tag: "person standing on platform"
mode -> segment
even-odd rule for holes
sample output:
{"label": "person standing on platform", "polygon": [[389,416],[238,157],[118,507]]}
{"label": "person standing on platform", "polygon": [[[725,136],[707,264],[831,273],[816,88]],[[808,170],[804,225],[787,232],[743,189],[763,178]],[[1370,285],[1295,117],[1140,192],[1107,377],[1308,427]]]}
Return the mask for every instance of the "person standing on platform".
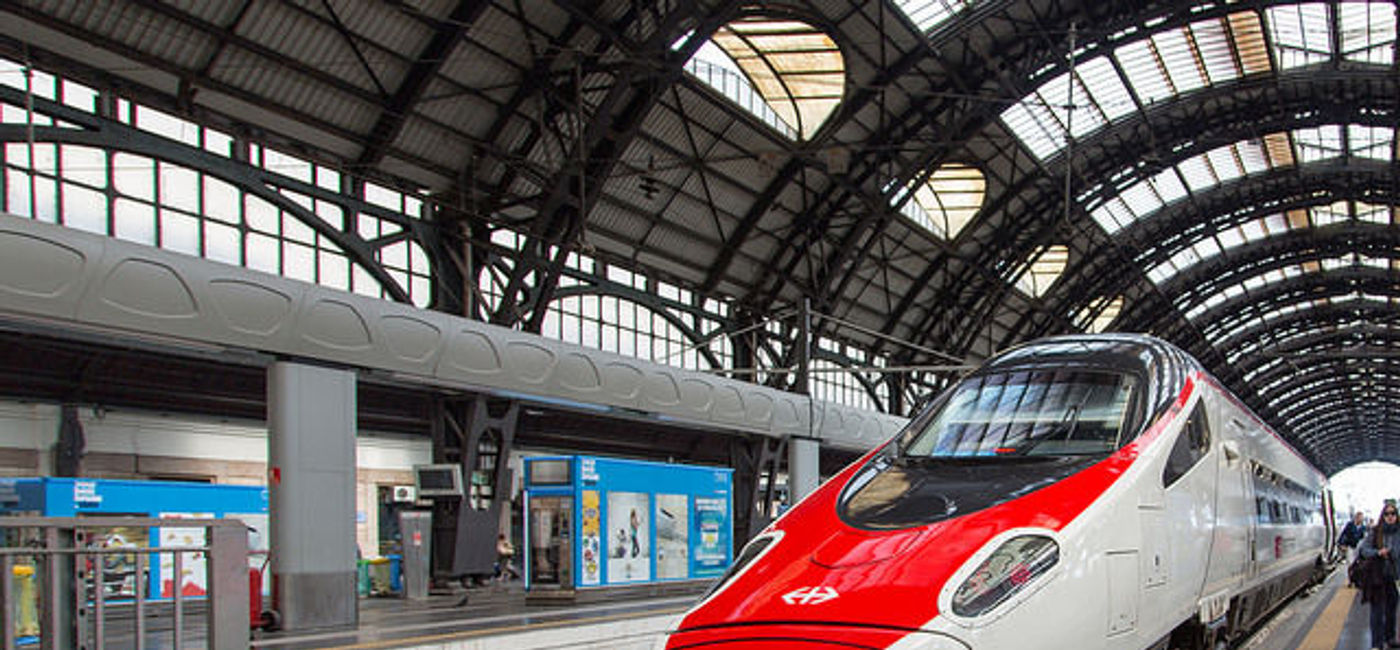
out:
{"label": "person standing on platform", "polygon": [[1397,561],[1400,557],[1400,511],[1394,503],[1388,501],[1382,508],[1380,520],[1357,550],[1361,558],[1379,560],[1369,572],[1369,577],[1362,577],[1363,599],[1370,603],[1371,646],[1376,649],[1400,648],[1400,643],[1396,643],[1396,609],[1400,594],[1397,594],[1396,580],[1400,573]]}
{"label": "person standing on platform", "polygon": [[519,578],[519,573],[513,565],[513,558],[515,554],[514,546],[504,533],[499,534],[496,548],[498,557],[497,562],[497,579],[504,581],[514,580]]}
{"label": "person standing on platform", "polygon": [[[1338,539],[1338,545],[1346,550],[1346,559],[1348,564],[1354,563],[1358,556],[1357,551],[1358,547],[1366,535],[1364,516],[1362,512],[1357,511],[1343,529]],[[1349,570],[1349,586],[1354,587],[1358,586],[1355,578]]]}

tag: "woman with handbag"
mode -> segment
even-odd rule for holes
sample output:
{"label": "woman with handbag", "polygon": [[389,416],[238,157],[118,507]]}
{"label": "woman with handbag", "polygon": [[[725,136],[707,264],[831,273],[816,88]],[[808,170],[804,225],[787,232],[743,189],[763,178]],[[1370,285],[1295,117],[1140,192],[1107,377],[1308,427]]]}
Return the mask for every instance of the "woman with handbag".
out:
{"label": "woman with handbag", "polygon": [[1382,508],[1380,520],[1366,540],[1358,549],[1362,562],[1366,565],[1363,574],[1363,599],[1370,603],[1371,645],[1373,649],[1400,648],[1396,640],[1396,606],[1400,596],[1397,592],[1396,579],[1400,572],[1397,562],[1400,558],[1400,511],[1394,503],[1386,502]]}

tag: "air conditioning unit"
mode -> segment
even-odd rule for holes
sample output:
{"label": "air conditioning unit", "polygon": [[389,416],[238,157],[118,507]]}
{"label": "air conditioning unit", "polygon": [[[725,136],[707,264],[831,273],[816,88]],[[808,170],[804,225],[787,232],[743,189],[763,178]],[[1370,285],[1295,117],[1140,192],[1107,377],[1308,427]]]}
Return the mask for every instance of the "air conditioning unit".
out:
{"label": "air conditioning unit", "polygon": [[393,502],[412,502],[416,501],[416,495],[414,486],[408,485],[397,485],[393,487]]}

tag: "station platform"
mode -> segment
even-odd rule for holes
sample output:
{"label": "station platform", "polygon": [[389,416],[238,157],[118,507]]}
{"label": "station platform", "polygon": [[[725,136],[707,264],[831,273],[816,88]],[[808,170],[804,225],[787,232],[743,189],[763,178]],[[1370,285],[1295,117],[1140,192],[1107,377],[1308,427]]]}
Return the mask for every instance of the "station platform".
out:
{"label": "station platform", "polygon": [[370,649],[417,648],[444,650],[500,648],[563,648],[649,650],[667,627],[705,592],[702,584],[689,593],[655,597],[623,597],[601,601],[540,603],[528,601],[519,582],[503,585],[497,584],[413,601],[396,598],[361,598],[359,611],[360,625],[354,630],[294,633],[282,632],[255,632],[252,647],[256,650],[298,650],[314,648]]}
{"label": "station platform", "polygon": [[[435,596],[423,601],[375,598],[362,599],[358,630],[300,633],[258,633],[252,647],[261,650],[297,650],[313,648],[338,648],[344,650],[410,648],[427,650],[550,649],[595,649],[646,650],[654,647],[663,633],[701,594],[615,600],[577,604],[544,605],[526,602],[524,590],[517,584],[470,589],[466,604],[458,605],[462,594]],[[1294,598],[1249,637],[1232,647],[1236,650],[1366,650],[1371,647],[1369,636],[1369,605],[1361,602],[1359,591],[1345,585],[1345,572],[1338,570],[1321,585]]]}

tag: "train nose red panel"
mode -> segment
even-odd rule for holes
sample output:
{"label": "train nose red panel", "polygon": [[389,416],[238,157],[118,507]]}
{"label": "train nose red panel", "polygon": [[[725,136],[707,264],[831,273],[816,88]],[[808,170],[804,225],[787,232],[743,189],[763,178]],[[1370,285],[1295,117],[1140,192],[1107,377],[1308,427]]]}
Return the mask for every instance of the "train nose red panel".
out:
{"label": "train nose red panel", "polygon": [[874,534],[853,530],[840,531],[822,543],[812,554],[812,562],[830,568],[844,568],[888,560],[898,556],[915,547],[923,533],[918,529],[907,532],[892,534]]}
{"label": "train nose red panel", "polygon": [[968,650],[964,644],[946,635],[928,632],[870,626],[801,624],[760,624],[737,626],[722,626],[677,632],[668,637],[666,649],[697,648],[713,648],[717,650],[829,650],[859,648],[884,649],[900,641],[915,642],[905,647],[917,648],[923,650]]}

